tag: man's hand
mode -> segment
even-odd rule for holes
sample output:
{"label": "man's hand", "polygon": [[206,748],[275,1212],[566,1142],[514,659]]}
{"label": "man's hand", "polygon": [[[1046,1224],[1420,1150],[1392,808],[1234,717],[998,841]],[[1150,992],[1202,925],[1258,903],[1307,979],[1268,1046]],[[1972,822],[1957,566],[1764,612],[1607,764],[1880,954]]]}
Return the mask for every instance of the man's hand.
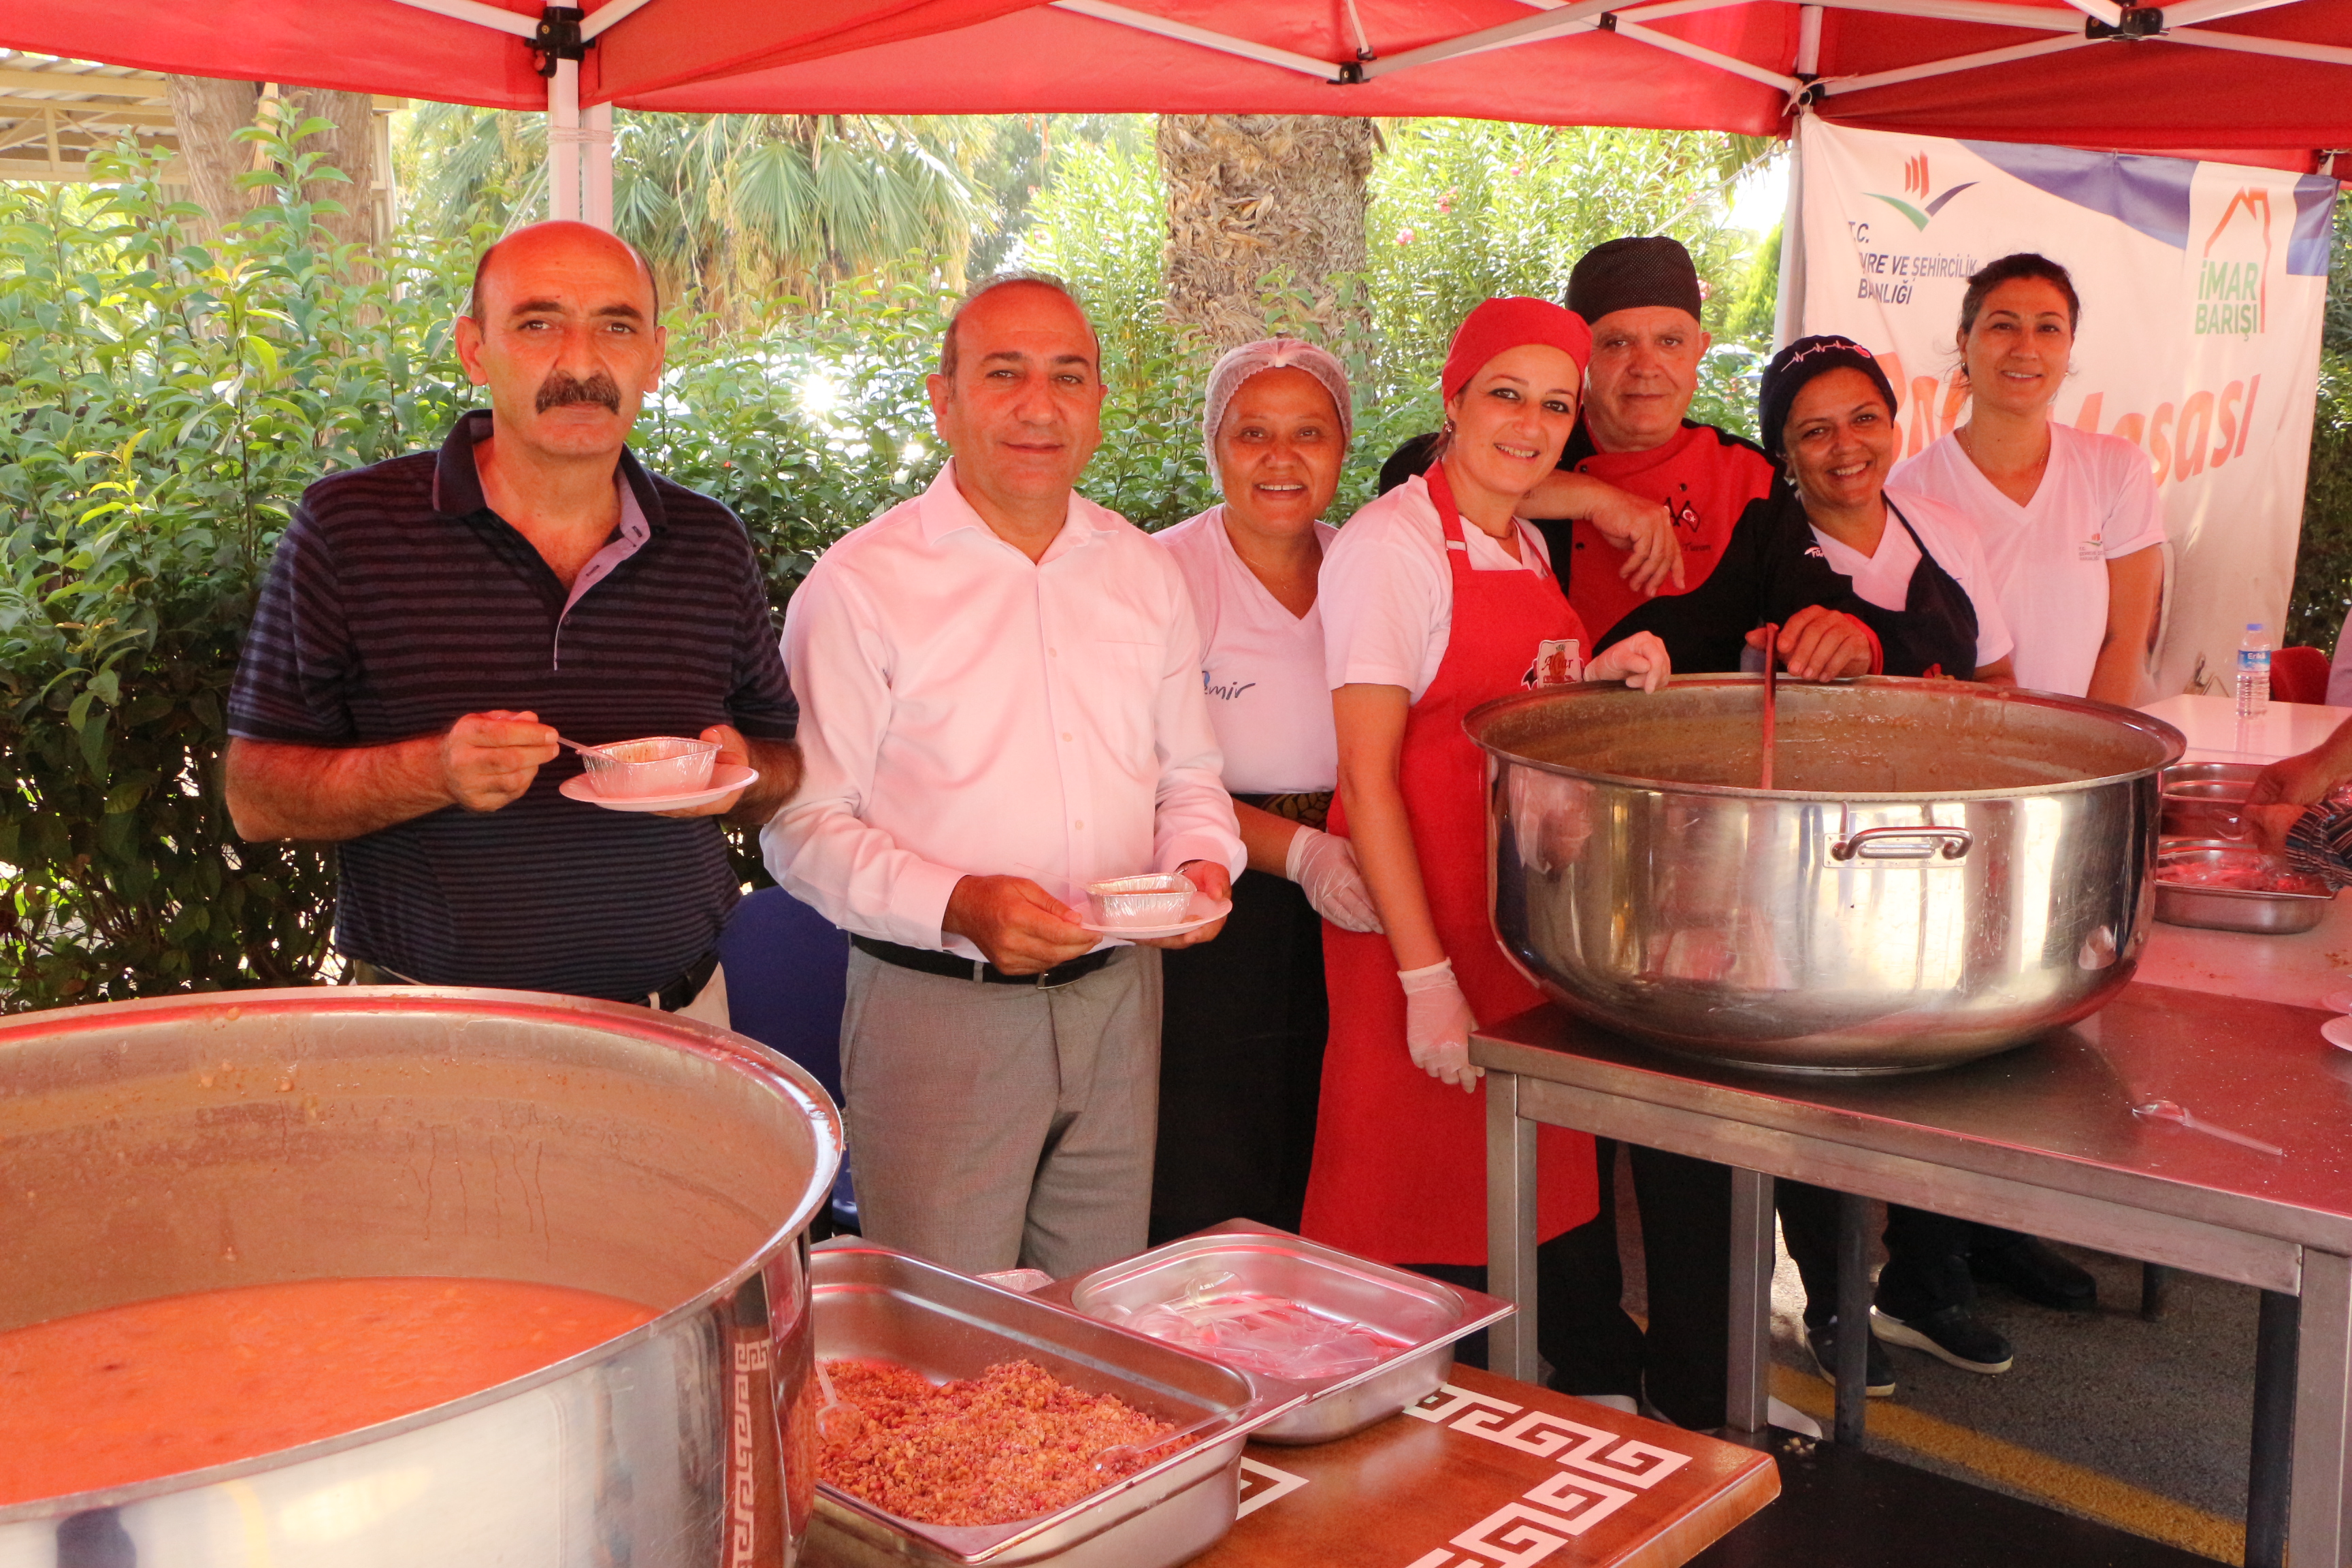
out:
{"label": "man's hand", "polygon": [[527,793],[539,767],[557,756],[556,731],[538,721],[534,713],[492,710],[462,716],[440,740],[438,752],[442,787],[455,804],[469,811],[486,813],[499,809]]}
{"label": "man's hand", "polygon": [[[1179,872],[1192,881],[1199,892],[1217,900],[1229,902],[1232,895],[1231,877],[1223,864],[1208,860],[1194,860],[1180,866]],[[1167,949],[1181,948],[1211,940],[1222,931],[1225,918],[1221,918],[1199,929],[1171,937],[1142,940],[1139,944]]]}
{"label": "man's hand", "polygon": [[1685,586],[1684,556],[1667,507],[1594,480],[1573,514],[1590,522],[1609,542],[1628,552],[1619,574],[1629,585],[1646,595],[1654,595],[1670,579],[1676,591]]}
{"label": "man's hand", "polygon": [[967,875],[960,879],[951,892],[941,928],[944,933],[963,936],[974,943],[998,970],[1009,974],[1037,974],[1092,950],[1099,936],[1077,923],[1076,912],[1026,877]]}
{"label": "man's hand", "polygon": [[[1795,612],[1779,630],[1777,647],[1780,664],[1792,678],[1811,681],[1826,681],[1869,674],[1873,654],[1873,641],[1858,618],[1821,605],[1807,605]],[[1764,645],[1764,628],[1759,627],[1747,634],[1747,646],[1761,649]]]}
{"label": "man's hand", "polygon": [[2249,837],[2273,853],[2283,850],[2289,833],[2309,807],[2322,801],[2346,776],[2345,767],[2336,755],[2344,733],[2311,751],[2270,763],[2255,776],[2240,816],[2238,836]]}

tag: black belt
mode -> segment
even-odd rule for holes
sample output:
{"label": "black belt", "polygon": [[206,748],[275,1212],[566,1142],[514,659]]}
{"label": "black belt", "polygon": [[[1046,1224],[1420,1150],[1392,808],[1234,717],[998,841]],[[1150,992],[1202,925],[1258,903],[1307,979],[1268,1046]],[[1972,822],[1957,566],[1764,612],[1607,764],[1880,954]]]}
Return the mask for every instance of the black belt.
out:
{"label": "black belt", "polygon": [[659,1010],[665,1013],[677,1013],[693,1001],[709,984],[719,963],[717,951],[712,949],[656,993]]}
{"label": "black belt", "polygon": [[1030,986],[1042,989],[1068,984],[1105,967],[1118,952],[1117,948],[1099,949],[1036,974],[1010,974],[992,964],[937,950],[917,948],[853,934],[852,946],[884,963],[920,973],[986,984]]}

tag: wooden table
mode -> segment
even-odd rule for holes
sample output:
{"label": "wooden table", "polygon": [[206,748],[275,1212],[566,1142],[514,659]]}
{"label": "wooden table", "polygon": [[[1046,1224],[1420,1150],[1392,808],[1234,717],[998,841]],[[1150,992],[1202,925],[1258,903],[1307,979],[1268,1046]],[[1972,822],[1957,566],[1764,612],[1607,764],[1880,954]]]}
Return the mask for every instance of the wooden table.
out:
{"label": "wooden table", "polygon": [[1341,1441],[1307,1447],[1250,1444],[1243,1462],[1241,1519],[1223,1541],[1194,1562],[1198,1568],[1320,1568],[1378,1563],[1401,1568],[1666,1568],[1685,1563],[1776,1498],[1781,1486],[1772,1457],[1457,1364],[1444,1388],[1415,1408]]}

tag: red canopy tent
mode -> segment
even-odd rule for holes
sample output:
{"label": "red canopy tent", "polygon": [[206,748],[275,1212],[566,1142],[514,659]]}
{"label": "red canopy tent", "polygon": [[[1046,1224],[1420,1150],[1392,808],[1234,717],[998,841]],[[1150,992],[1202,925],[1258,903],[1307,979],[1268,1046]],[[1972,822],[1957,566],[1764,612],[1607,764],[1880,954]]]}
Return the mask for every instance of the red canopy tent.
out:
{"label": "red canopy tent", "polygon": [[845,112],[1164,111],[1431,115],[1784,133],[1801,111],[1846,124],[1942,136],[2182,153],[2315,172],[2352,174],[2352,0],[2188,0],[2158,9],[2096,0],[609,0],[583,10],[451,0],[4,0],[0,45],[141,68],[550,110],[552,209],[604,222],[609,212],[609,106],[692,111]]}

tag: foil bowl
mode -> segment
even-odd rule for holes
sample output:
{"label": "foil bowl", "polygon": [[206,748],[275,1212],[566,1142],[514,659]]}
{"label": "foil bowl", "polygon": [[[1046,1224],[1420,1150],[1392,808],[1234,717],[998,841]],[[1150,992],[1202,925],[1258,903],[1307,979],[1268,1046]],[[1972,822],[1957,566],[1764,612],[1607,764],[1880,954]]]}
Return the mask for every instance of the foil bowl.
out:
{"label": "foil bowl", "polygon": [[1108,927],[1151,928],[1180,923],[1186,919],[1195,890],[1190,879],[1180,874],[1169,873],[1118,878],[1087,884],[1087,895],[1098,923]]}
{"label": "foil bowl", "polygon": [[591,786],[598,795],[618,799],[646,798],[695,792],[709,787],[719,747],[717,742],[667,736],[618,742],[583,752],[582,761]]}

